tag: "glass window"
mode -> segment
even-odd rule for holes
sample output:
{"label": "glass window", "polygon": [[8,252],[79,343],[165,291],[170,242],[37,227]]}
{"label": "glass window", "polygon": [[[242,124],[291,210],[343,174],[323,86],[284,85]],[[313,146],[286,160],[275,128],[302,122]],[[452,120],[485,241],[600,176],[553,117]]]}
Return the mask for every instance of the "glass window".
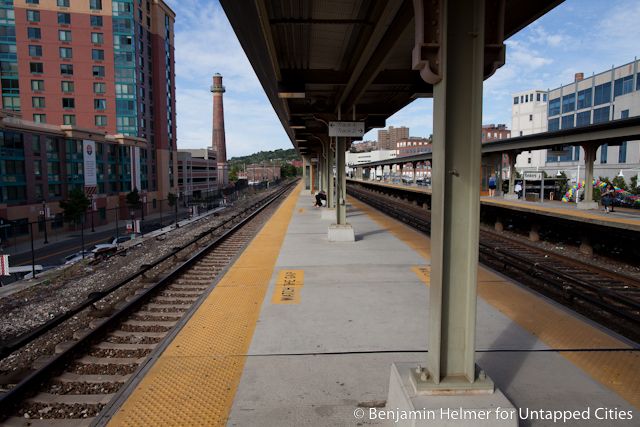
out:
{"label": "glass window", "polygon": [[41,176],[42,174],[42,161],[40,160],[34,160],[33,162],[34,170],[34,174],[37,176]]}
{"label": "glass window", "polygon": [[65,114],[64,116],[63,114],[63,124],[66,125],[75,125],[76,123],[76,116],[74,115]]}
{"label": "glass window", "polygon": [[92,59],[95,60],[104,60],[104,50],[100,49],[92,49]]}
{"label": "glass window", "polygon": [[92,70],[94,78],[95,77],[104,77],[105,75],[105,67],[103,66],[93,66]]}
{"label": "glass window", "polygon": [[43,73],[43,63],[37,62],[31,62],[30,65],[30,72],[33,73]]}
{"label": "glass window", "polygon": [[42,80],[31,80],[31,87],[32,91],[44,91],[44,81]]}
{"label": "glass window", "polygon": [[[593,105],[598,105],[610,102],[611,98],[611,84],[610,82],[602,84],[595,87],[594,97],[594,101]],[[595,123],[595,117],[594,120]]]}
{"label": "glass window", "polygon": [[633,88],[633,75],[627,76],[622,78],[616,79],[614,83],[614,98],[628,93],[632,92]]}
{"label": "glass window", "polygon": [[103,17],[101,16],[91,15],[90,18],[90,23],[92,27],[102,27],[103,25]]}
{"label": "glass window", "polygon": [[61,84],[61,88],[62,92],[67,93],[69,93],[74,92],[75,86],[73,81],[62,81]]}
{"label": "glass window", "polygon": [[536,95],[536,100],[538,103],[541,99],[541,95],[542,94],[538,93]]}
{"label": "glass window", "polygon": [[35,10],[27,10],[27,21],[30,22],[40,22],[40,12]]}
{"label": "glass window", "polygon": [[71,24],[71,17],[70,13],[66,13],[58,12],[57,16],[58,24],[68,25]]}
{"label": "glass window", "polygon": [[46,123],[46,114],[33,114],[33,121],[36,123]]}
{"label": "glass window", "polygon": [[101,10],[102,8],[102,0],[90,0],[90,9],[97,10]]}
{"label": "glass window", "polygon": [[97,44],[103,44],[104,42],[104,35],[103,33],[99,33],[95,32],[91,34],[91,39],[92,43]]}
{"label": "glass window", "polygon": [[60,41],[70,42],[72,39],[71,31],[69,30],[59,30],[58,32]]}
{"label": "glass window", "polygon": [[26,0],[26,3],[29,4],[39,4],[39,0]]}
{"label": "glass window", "polygon": [[564,113],[571,112],[575,110],[575,93],[571,93],[573,94],[564,95],[562,98],[562,113]]}
{"label": "glass window", "polygon": [[560,120],[559,118],[554,118],[556,119],[550,119],[548,122],[548,131],[555,131],[559,130]]}
{"label": "glass window", "polygon": [[529,97],[527,93],[525,96],[525,103],[529,102]]}
{"label": "glass window", "polygon": [[45,108],[45,98],[43,97],[32,97],[32,107],[35,108]]}
{"label": "glass window", "polygon": [[639,72],[636,76],[636,90],[640,90],[640,74]]}
{"label": "glass window", "polygon": [[59,57],[62,59],[68,59],[72,58],[73,55],[72,48],[64,47],[60,47],[59,50]]}
{"label": "glass window", "polygon": [[560,98],[556,98],[549,101],[549,116],[552,116],[560,114]]}
{"label": "glass window", "polygon": [[2,78],[0,84],[2,89],[2,93],[6,95],[10,94],[19,95],[19,79]]}
{"label": "glass window", "polygon": [[107,126],[107,116],[103,115],[96,115],[95,118],[95,125],[98,126]]}
{"label": "glass window", "polygon": [[57,6],[62,7],[69,7],[70,5],[70,0],[57,0]]}
{"label": "glass window", "polygon": [[517,96],[515,97],[514,98],[513,104],[515,105],[519,104],[519,99]]}
{"label": "glass window", "polygon": [[94,99],[94,108],[97,110],[105,110],[106,108],[106,99]]}
{"label": "glass window", "polygon": [[34,136],[32,140],[32,151],[34,155],[40,155],[41,149],[40,143],[40,139],[38,136]]}
{"label": "glass window", "polygon": [[60,64],[60,69],[61,75],[73,75],[73,64]]}
{"label": "glass window", "polygon": [[41,32],[40,28],[36,28],[31,27],[27,28],[27,33],[28,31],[27,37],[30,39],[41,39]]}
{"label": "glass window", "polygon": [[621,113],[621,119],[624,119],[629,118],[629,111],[628,109],[626,110],[622,110]]}
{"label": "glass window", "polygon": [[547,94],[543,94],[543,102],[546,102],[547,100]]}
{"label": "glass window", "polygon": [[591,106],[592,96],[592,90],[593,89],[589,88],[578,92],[577,103],[577,107],[578,111],[580,109],[587,108]]}
{"label": "glass window", "polygon": [[608,144],[602,144],[604,145],[600,146],[600,163],[602,164],[606,164],[608,159]]}
{"label": "glass window", "polygon": [[593,124],[605,122],[609,120],[609,116],[610,108],[609,106],[605,107],[596,109],[593,110]]}
{"label": "glass window", "polygon": [[627,142],[625,141],[620,145],[619,150],[618,163],[626,163],[627,151]]}
{"label": "glass window", "polygon": [[572,113],[571,115],[563,116],[562,119],[562,129],[569,129],[575,127],[574,124],[574,116]]}
{"label": "glass window", "polygon": [[75,108],[75,102],[74,98],[62,98],[62,107],[66,109],[71,109]]}
{"label": "glass window", "polygon": [[36,45],[29,45],[29,56],[35,57],[39,57],[42,56],[42,46]]}
{"label": "glass window", "polygon": [[576,125],[577,127],[586,126],[590,124],[591,113],[590,111],[587,111],[583,112],[577,113],[576,118]]}
{"label": "glass window", "polygon": [[94,93],[98,94],[105,93],[106,89],[105,83],[93,83],[93,87]]}

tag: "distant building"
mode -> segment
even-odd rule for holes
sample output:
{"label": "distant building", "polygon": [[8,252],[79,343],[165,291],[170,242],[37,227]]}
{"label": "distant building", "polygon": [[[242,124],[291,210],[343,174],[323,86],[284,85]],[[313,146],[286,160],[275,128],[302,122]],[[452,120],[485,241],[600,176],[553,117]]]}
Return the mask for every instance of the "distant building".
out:
{"label": "distant building", "polygon": [[383,150],[395,150],[397,142],[403,139],[409,139],[409,128],[403,126],[398,128],[391,126],[387,129],[383,129],[378,131],[378,149]]}
{"label": "distant building", "polygon": [[378,141],[364,141],[362,142],[356,142],[352,143],[350,150],[350,151],[354,153],[357,152],[366,152],[373,151],[378,149]]}
{"label": "distant building", "polygon": [[[605,71],[587,78],[581,73],[577,73],[573,82],[546,92],[546,105],[543,92],[531,91],[514,94],[512,113],[512,136],[524,135],[541,132],[567,129],[631,117],[640,116],[640,59]],[[580,169],[580,178],[584,180],[584,152],[580,146],[566,147],[563,152],[540,150],[522,153],[518,158],[516,169],[523,170],[534,168],[545,171],[551,176],[563,171],[568,177],[575,179]],[[597,152],[594,167],[594,175],[612,178],[621,173],[628,180],[637,174],[640,167],[640,141],[628,141],[616,146],[604,144]],[[531,111],[530,126],[525,119],[527,111]],[[532,103],[530,94],[536,94]],[[529,92],[529,98],[525,94],[524,103],[522,95]]]}
{"label": "distant building", "polygon": [[396,157],[396,150],[376,150],[376,151],[356,153],[346,152],[346,158],[347,172],[353,172],[353,167],[361,164],[378,161],[385,160]]}
{"label": "distant building", "polygon": [[492,124],[482,125],[482,136],[481,141],[483,144],[489,142],[507,139],[511,137],[511,131],[507,128],[505,124],[497,124],[499,125]]}
{"label": "distant building", "polygon": [[415,137],[411,137],[407,138],[404,138],[396,143],[396,157],[402,157],[426,153],[431,151],[431,140],[427,138]]}
{"label": "distant building", "polygon": [[178,149],[178,183],[180,195],[195,198],[203,198],[217,193],[219,189],[218,175],[217,170],[217,159],[215,151],[210,148],[206,149]]}
{"label": "distant building", "polygon": [[245,166],[242,171],[238,172],[238,178],[247,180],[249,184],[259,183],[265,181],[272,181],[280,179],[281,175],[281,166],[279,162],[267,163],[266,162],[262,164],[249,164]]}

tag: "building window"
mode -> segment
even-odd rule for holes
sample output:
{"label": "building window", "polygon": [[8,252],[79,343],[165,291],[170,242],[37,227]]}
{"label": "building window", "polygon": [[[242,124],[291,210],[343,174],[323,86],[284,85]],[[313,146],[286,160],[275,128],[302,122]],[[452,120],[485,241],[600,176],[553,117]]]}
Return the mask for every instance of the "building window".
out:
{"label": "building window", "polygon": [[625,109],[627,110],[622,110],[621,113],[621,117],[619,118],[624,119],[629,118],[629,109]]}
{"label": "building window", "polygon": [[559,118],[554,118],[556,119],[550,119],[548,122],[548,131],[555,131],[559,130],[560,121]]}
{"label": "building window", "polygon": [[46,115],[44,114],[33,114],[33,121],[36,123],[46,123]]}
{"label": "building window", "polygon": [[572,113],[571,115],[567,115],[562,117],[562,129],[569,129],[575,127],[574,115]]}
{"label": "building window", "polygon": [[26,3],[29,4],[39,4],[39,0],[26,0]]}
{"label": "building window", "polygon": [[99,110],[105,110],[106,108],[106,99],[94,99],[94,109]]}
{"label": "building window", "polygon": [[105,67],[103,66],[93,66],[92,70],[94,78],[95,77],[104,77],[105,75]]}
{"label": "building window", "polygon": [[70,93],[74,92],[75,86],[74,87],[74,82],[70,81],[62,81],[61,84],[61,91],[64,93]]}
{"label": "building window", "polygon": [[70,5],[70,0],[57,0],[57,6],[62,7],[69,7]]}
{"label": "building window", "polygon": [[639,72],[636,76],[636,90],[640,90],[640,74]]}
{"label": "building window", "polygon": [[516,95],[516,97],[514,97],[513,102],[514,106],[515,105],[519,104],[519,99]]}
{"label": "building window", "polygon": [[533,116],[531,113],[529,116],[529,121],[533,121]]}
{"label": "building window", "polygon": [[68,59],[72,58],[73,54],[72,49],[73,48],[61,47],[59,49],[59,57],[62,59]]}
{"label": "building window", "polygon": [[6,109],[17,111],[20,111],[21,107],[20,98],[16,96],[2,96],[2,106]]}
{"label": "building window", "polygon": [[76,116],[74,115],[65,114],[64,116],[63,114],[63,124],[66,125],[75,125],[76,123]]}
{"label": "building window", "polygon": [[608,144],[603,144],[600,148],[600,163],[602,164],[606,164],[608,159]]}
{"label": "building window", "polygon": [[40,22],[40,12],[35,10],[28,10],[26,11],[27,15],[27,21],[30,22]]}
{"label": "building window", "polygon": [[71,109],[75,108],[75,102],[74,98],[62,98],[62,107],[65,109]]}
{"label": "building window", "polygon": [[[611,98],[611,84],[612,83],[608,82],[595,87],[594,97],[594,101],[593,105],[598,105],[610,102]],[[594,121],[595,123],[595,118]]]}
{"label": "building window", "polygon": [[536,95],[536,100],[538,103],[541,99],[541,95],[542,94],[538,93]]}
{"label": "building window", "polygon": [[90,23],[92,27],[102,27],[103,25],[103,17],[101,16],[91,15],[90,18]]}
{"label": "building window", "polygon": [[529,102],[529,97],[527,93],[525,96],[525,103]]}
{"label": "building window", "polygon": [[616,79],[614,83],[614,98],[632,92],[633,88],[633,74],[619,79]]}
{"label": "building window", "polygon": [[103,33],[93,32],[91,35],[91,39],[92,43],[97,44],[103,44],[104,42],[104,35]]}
{"label": "building window", "polygon": [[591,106],[592,96],[592,90],[593,89],[589,88],[578,92],[577,103],[577,108],[578,110],[590,107]]}
{"label": "building window", "polygon": [[105,93],[106,89],[105,83],[93,83],[93,89],[94,93],[99,94]]}
{"label": "building window", "polygon": [[625,141],[620,145],[619,150],[618,163],[626,163],[627,147],[627,142]]}
{"label": "building window", "polygon": [[73,75],[73,65],[71,64],[60,64],[60,69],[61,75]]}
{"label": "building window", "polygon": [[30,72],[33,73],[39,73],[39,74],[43,73],[43,63],[37,62],[30,62]]}
{"label": "building window", "polygon": [[43,97],[32,97],[32,107],[35,108],[45,108],[45,98]]}
{"label": "building window", "polygon": [[95,118],[95,125],[98,126],[107,126],[107,116],[103,115],[96,115]]}
{"label": "building window", "polygon": [[560,114],[560,98],[556,98],[549,101],[549,105],[548,109],[549,113],[548,112],[549,116],[552,116]]}
{"label": "building window", "polygon": [[562,113],[564,113],[571,112],[575,110],[575,93],[571,94],[569,94],[562,97]]}
{"label": "building window", "polygon": [[59,30],[58,32],[59,36],[59,40],[64,42],[68,42],[72,41],[72,35],[70,30]]}
{"label": "building window", "polygon": [[610,107],[609,106],[605,107],[596,109],[593,110],[593,123],[595,124],[609,121],[609,117]]}
{"label": "building window", "polygon": [[92,49],[92,59],[97,61],[101,61],[104,60],[104,50],[100,49]]}
{"label": "building window", "polygon": [[42,80],[31,80],[31,87],[32,91],[44,91],[44,81]]}
{"label": "building window", "polygon": [[57,18],[58,24],[66,25],[70,25],[71,23],[71,17],[70,13],[57,12]]}
{"label": "building window", "polygon": [[576,118],[576,126],[578,127],[590,125],[591,112],[589,111],[584,111],[586,112],[577,113]]}
{"label": "building window", "polygon": [[90,9],[95,10],[101,10],[102,8],[102,0],[90,0]]}
{"label": "building window", "polygon": [[42,55],[42,46],[36,45],[29,45],[29,56],[36,57],[41,57]]}
{"label": "building window", "polygon": [[41,39],[41,32],[40,28],[29,27],[28,29],[27,27],[27,35],[28,39],[32,39],[37,40]]}

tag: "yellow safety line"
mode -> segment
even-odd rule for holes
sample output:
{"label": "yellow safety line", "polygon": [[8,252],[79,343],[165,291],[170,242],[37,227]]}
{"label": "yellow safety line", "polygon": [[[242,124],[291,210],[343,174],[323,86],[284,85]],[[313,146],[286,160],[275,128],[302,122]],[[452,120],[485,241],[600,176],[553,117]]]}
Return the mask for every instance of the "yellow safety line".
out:
{"label": "yellow safety line", "polygon": [[[600,383],[614,391],[636,407],[640,409],[640,353],[629,351],[598,351],[598,349],[630,349],[629,345],[593,326],[579,317],[569,315],[563,310],[550,303],[545,299],[517,286],[485,268],[478,267],[478,296],[511,319],[551,348],[563,349],[592,349],[596,351],[570,352],[558,352]],[[367,214],[383,228],[388,230],[428,260],[430,256],[430,239],[400,222],[351,197],[350,203]]]}
{"label": "yellow safety line", "polygon": [[110,422],[110,426],[196,425],[209,426],[221,426],[226,424],[243,370],[247,354],[275,264],[302,187],[301,183],[282,204],[163,353]]}

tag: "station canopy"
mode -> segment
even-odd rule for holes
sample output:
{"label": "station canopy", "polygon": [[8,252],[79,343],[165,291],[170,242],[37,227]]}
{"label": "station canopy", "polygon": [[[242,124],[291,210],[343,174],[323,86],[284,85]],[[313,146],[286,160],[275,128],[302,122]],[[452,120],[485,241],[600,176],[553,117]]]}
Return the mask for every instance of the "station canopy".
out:
{"label": "station canopy", "polygon": [[[433,96],[433,86],[424,81],[414,65],[414,49],[440,49],[424,43],[417,44],[414,4],[423,8],[421,22],[432,24],[444,0],[396,0],[380,1],[358,0],[258,0],[254,1],[220,0],[225,12],[270,101],[294,146],[303,154],[318,151],[322,141],[328,139],[327,122],[338,119],[339,111],[342,120],[364,121],[366,131],[376,127],[385,127],[387,118],[417,98]],[[503,41],[563,1],[559,0],[486,0],[486,37],[485,63],[505,57]],[[489,66],[485,78],[503,63],[498,60],[495,67]],[[438,35],[438,28],[432,27],[424,31],[430,34]]]}

